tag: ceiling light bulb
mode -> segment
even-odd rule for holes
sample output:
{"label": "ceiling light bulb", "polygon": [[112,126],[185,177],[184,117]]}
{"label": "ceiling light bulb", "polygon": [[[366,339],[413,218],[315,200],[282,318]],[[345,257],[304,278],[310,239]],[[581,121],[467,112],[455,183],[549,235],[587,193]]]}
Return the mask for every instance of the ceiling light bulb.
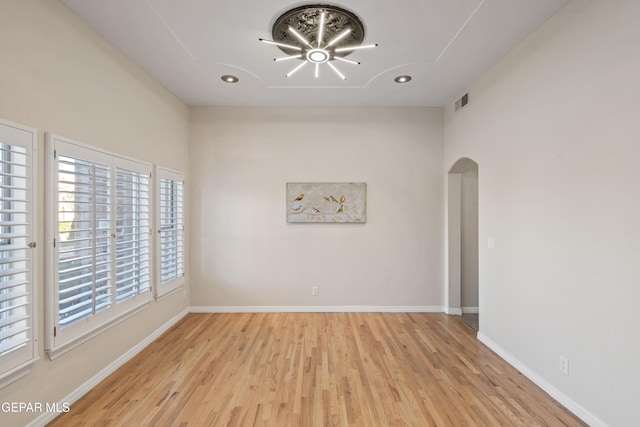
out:
{"label": "ceiling light bulb", "polygon": [[298,66],[287,74],[286,73],[286,77],[290,77],[299,70],[305,65],[309,62],[308,61],[304,61]]}
{"label": "ceiling light bulb", "polygon": [[346,80],[346,77],[331,63],[329,62],[327,63],[333,70],[342,80]]}
{"label": "ceiling light bulb", "polygon": [[310,47],[311,47],[311,45],[308,40],[307,40],[297,31],[292,27],[290,25],[289,30],[292,34],[293,34],[302,42],[306,45]]}
{"label": "ceiling light bulb", "polygon": [[395,78],[394,81],[397,83],[406,83],[412,80],[412,77],[408,75],[403,75]]}
{"label": "ceiling light bulb", "polygon": [[321,52],[314,52],[309,55],[312,60],[317,63],[321,62],[325,60],[326,60],[326,55]]}
{"label": "ceiling light bulb", "polygon": [[318,42],[317,40],[318,49],[321,45],[322,39],[323,38],[325,19],[325,12],[322,12],[321,14],[318,32],[317,36]]}
{"label": "ceiling light bulb", "polygon": [[227,83],[235,83],[239,81],[239,80],[236,76],[230,75],[224,75],[220,77],[222,78],[221,79]]}
{"label": "ceiling light bulb", "polygon": [[260,38],[259,37],[259,41],[269,44],[270,44],[290,49],[301,51],[302,49],[301,47],[282,43],[281,43]]}
{"label": "ceiling light bulb", "polygon": [[360,63],[360,62],[348,59],[342,58],[343,57],[334,56],[334,59],[349,63],[356,65],[359,65]]}
{"label": "ceiling light bulb", "polygon": [[341,33],[329,42],[329,43],[325,48],[331,47],[331,46],[335,44],[342,39],[348,35],[351,31],[351,29],[347,29]]}
{"label": "ceiling light bulb", "polygon": [[307,52],[307,60],[308,60],[314,63],[323,63],[328,61],[330,57],[330,56],[329,52],[323,49],[312,49]]}
{"label": "ceiling light bulb", "polygon": [[378,44],[371,44],[369,45],[364,45],[347,47],[339,48],[335,49],[335,52],[343,52],[356,50],[373,48],[378,46]]}
{"label": "ceiling light bulb", "polygon": [[286,57],[275,58],[274,61],[282,61],[299,58],[302,58],[302,54],[297,54],[299,55],[294,55]]}

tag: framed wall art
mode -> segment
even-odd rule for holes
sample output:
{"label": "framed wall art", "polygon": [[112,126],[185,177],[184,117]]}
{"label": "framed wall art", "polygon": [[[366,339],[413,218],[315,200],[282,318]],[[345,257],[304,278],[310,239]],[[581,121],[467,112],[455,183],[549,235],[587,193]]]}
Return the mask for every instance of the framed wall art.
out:
{"label": "framed wall art", "polygon": [[366,223],[366,183],[286,183],[286,190],[287,203],[286,216],[288,223]]}

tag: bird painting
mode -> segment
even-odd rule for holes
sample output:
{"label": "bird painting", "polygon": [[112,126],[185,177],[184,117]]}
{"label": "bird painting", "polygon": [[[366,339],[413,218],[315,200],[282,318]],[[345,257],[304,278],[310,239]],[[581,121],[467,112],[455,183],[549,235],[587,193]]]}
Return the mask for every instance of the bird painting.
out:
{"label": "bird painting", "polygon": [[340,182],[336,183],[330,182],[303,182],[301,183],[287,183],[286,195],[287,207],[287,222],[306,222],[323,223],[334,222],[341,223],[366,222],[366,183]]}

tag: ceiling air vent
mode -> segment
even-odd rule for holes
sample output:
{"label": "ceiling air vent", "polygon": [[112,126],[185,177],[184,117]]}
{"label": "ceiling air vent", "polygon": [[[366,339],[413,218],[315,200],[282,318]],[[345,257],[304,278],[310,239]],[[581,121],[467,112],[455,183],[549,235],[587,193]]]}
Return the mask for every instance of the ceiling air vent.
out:
{"label": "ceiling air vent", "polygon": [[457,111],[467,105],[469,101],[469,98],[468,93],[465,93],[460,99],[455,102],[455,111]]}

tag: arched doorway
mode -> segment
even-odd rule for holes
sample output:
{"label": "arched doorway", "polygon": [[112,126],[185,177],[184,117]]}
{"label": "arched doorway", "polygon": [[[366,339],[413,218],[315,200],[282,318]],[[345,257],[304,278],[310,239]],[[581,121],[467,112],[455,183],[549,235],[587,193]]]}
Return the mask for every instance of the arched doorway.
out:
{"label": "arched doorway", "polygon": [[448,274],[446,300],[446,313],[456,315],[462,315],[464,320],[478,331],[479,324],[479,298],[478,251],[479,247],[478,232],[478,163],[468,158],[460,158],[451,168],[448,174],[448,211],[447,244]]}

